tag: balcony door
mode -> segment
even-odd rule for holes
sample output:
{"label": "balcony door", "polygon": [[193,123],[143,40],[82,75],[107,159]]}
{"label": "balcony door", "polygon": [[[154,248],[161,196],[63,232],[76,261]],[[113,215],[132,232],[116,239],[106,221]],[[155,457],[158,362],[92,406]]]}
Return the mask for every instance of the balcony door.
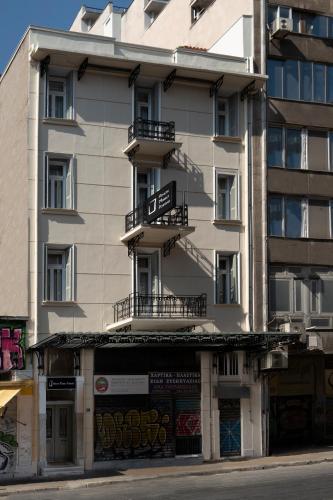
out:
{"label": "balcony door", "polygon": [[137,303],[137,315],[142,316],[152,316],[158,314],[157,305],[158,307],[158,301],[157,297],[159,293],[159,251],[155,251],[151,253],[139,253],[136,257],[136,281]]}
{"label": "balcony door", "polygon": [[138,170],[136,178],[136,205],[139,206],[143,205],[145,201],[159,189],[159,173],[158,169],[154,168],[150,168],[143,170]]}
{"label": "balcony door", "polygon": [[153,89],[145,88],[136,88],[135,105],[135,118],[140,118],[143,120],[153,120]]}

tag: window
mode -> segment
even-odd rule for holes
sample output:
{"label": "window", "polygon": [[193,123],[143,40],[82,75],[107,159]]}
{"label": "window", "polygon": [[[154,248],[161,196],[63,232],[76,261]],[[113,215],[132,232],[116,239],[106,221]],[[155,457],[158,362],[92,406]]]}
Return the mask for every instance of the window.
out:
{"label": "window", "polygon": [[44,301],[74,301],[74,246],[64,248],[45,246],[45,255],[44,260],[45,264],[44,281]]}
{"label": "window", "polygon": [[74,163],[73,158],[68,157],[54,156],[50,154],[46,154],[45,159],[44,193],[44,208],[57,209],[74,209],[75,205],[74,200]]}
{"label": "window", "polygon": [[301,129],[278,126],[268,126],[267,143],[267,159],[268,167],[279,167],[291,169],[305,169],[321,171],[332,171],[333,167],[333,136],[332,132],[328,131],[309,129]]}
{"label": "window", "polygon": [[238,277],[238,254],[227,254],[217,253],[216,258],[216,304],[239,304]]}
{"label": "window", "polygon": [[47,75],[46,80],[46,93],[45,114],[47,118],[68,119],[74,119],[73,90],[73,74],[72,72],[65,77]]}
{"label": "window", "polygon": [[239,120],[238,119],[239,101],[238,94],[235,94],[228,98],[216,97],[215,104],[216,102],[215,109],[216,109],[215,113],[216,117],[215,122],[215,135],[222,136],[238,136],[239,132],[238,125]]}
{"label": "window", "polygon": [[236,220],[239,218],[238,201],[238,179],[237,175],[233,174],[226,174],[216,171],[216,213],[215,215],[216,219],[231,220]]}
{"label": "window", "polygon": [[267,69],[269,78],[268,85],[268,95],[272,97],[322,103],[326,102],[330,104],[333,100],[333,71],[332,66],[304,61],[286,60],[278,60],[268,59]]}
{"label": "window", "polygon": [[306,237],[307,231],[306,232],[307,210],[307,201],[300,198],[295,198],[279,196],[271,196],[269,199],[269,232],[270,236],[279,236],[291,238],[297,238]]}
{"label": "window", "polygon": [[324,325],[326,327],[333,324],[333,268],[312,268],[307,266],[298,268],[279,268],[271,267],[270,272],[270,279],[269,300],[271,314],[285,316],[286,313],[298,316],[302,316],[308,326],[321,324],[315,321],[318,316],[329,315],[332,317]]}
{"label": "window", "polygon": [[329,202],[324,200],[309,200],[309,238],[330,238],[330,223]]}
{"label": "window", "polygon": [[268,9],[268,24],[272,30],[274,20],[281,18],[291,18],[293,21],[293,32],[324,38],[331,38],[333,35],[333,18],[327,16],[319,15],[282,6],[270,6]]}
{"label": "window", "polygon": [[224,353],[219,355],[219,375],[224,376],[238,376],[239,374],[238,353],[236,352],[227,352],[229,353]]}

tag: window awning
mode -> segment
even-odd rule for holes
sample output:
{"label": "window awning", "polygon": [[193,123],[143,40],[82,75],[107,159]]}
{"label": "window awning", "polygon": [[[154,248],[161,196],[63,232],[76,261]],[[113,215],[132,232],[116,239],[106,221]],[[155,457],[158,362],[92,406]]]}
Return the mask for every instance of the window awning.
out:
{"label": "window awning", "polygon": [[21,390],[21,388],[15,388],[11,389],[7,388],[9,389],[1,389],[0,392],[0,416],[3,416],[4,411],[6,406]]}

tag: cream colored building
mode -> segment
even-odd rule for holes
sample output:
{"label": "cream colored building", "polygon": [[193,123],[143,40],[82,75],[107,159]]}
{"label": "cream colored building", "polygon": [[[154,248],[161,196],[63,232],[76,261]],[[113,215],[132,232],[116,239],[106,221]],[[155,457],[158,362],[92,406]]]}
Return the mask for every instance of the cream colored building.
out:
{"label": "cream colored building", "polygon": [[[0,317],[26,321],[28,354],[34,378],[34,403],[31,472],[46,475],[62,472],[76,472],[113,466],[116,460],[196,454],[207,460],[226,455],[258,456],[265,453],[264,422],[262,415],[263,388],[258,370],[258,355],[275,343],[263,335],[247,336],[253,329],[253,283],[251,254],[251,202],[253,162],[253,93],[260,93],[266,76],[254,72],[251,56],[243,51],[238,57],[177,46],[199,44],[199,36],[170,45],[161,37],[161,47],[150,47],[154,24],[143,34],[132,27],[139,2],[135,1],[123,17],[109,5],[103,12],[83,7],[69,32],[30,26],[0,79],[0,117],[2,226],[0,275],[7,292],[0,304]],[[234,20],[243,14],[244,37],[249,36],[246,10],[240,4]],[[168,12],[176,2],[170,1],[155,22]],[[212,44],[219,38],[212,32]]]}

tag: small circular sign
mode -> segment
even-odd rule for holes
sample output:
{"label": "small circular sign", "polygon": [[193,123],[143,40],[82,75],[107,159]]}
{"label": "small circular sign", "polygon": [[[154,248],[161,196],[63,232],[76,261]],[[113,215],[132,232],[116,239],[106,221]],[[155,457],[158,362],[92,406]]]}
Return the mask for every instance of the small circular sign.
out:
{"label": "small circular sign", "polygon": [[99,377],[95,382],[95,388],[97,392],[101,393],[105,393],[108,389],[109,385],[108,380],[104,377]]}

